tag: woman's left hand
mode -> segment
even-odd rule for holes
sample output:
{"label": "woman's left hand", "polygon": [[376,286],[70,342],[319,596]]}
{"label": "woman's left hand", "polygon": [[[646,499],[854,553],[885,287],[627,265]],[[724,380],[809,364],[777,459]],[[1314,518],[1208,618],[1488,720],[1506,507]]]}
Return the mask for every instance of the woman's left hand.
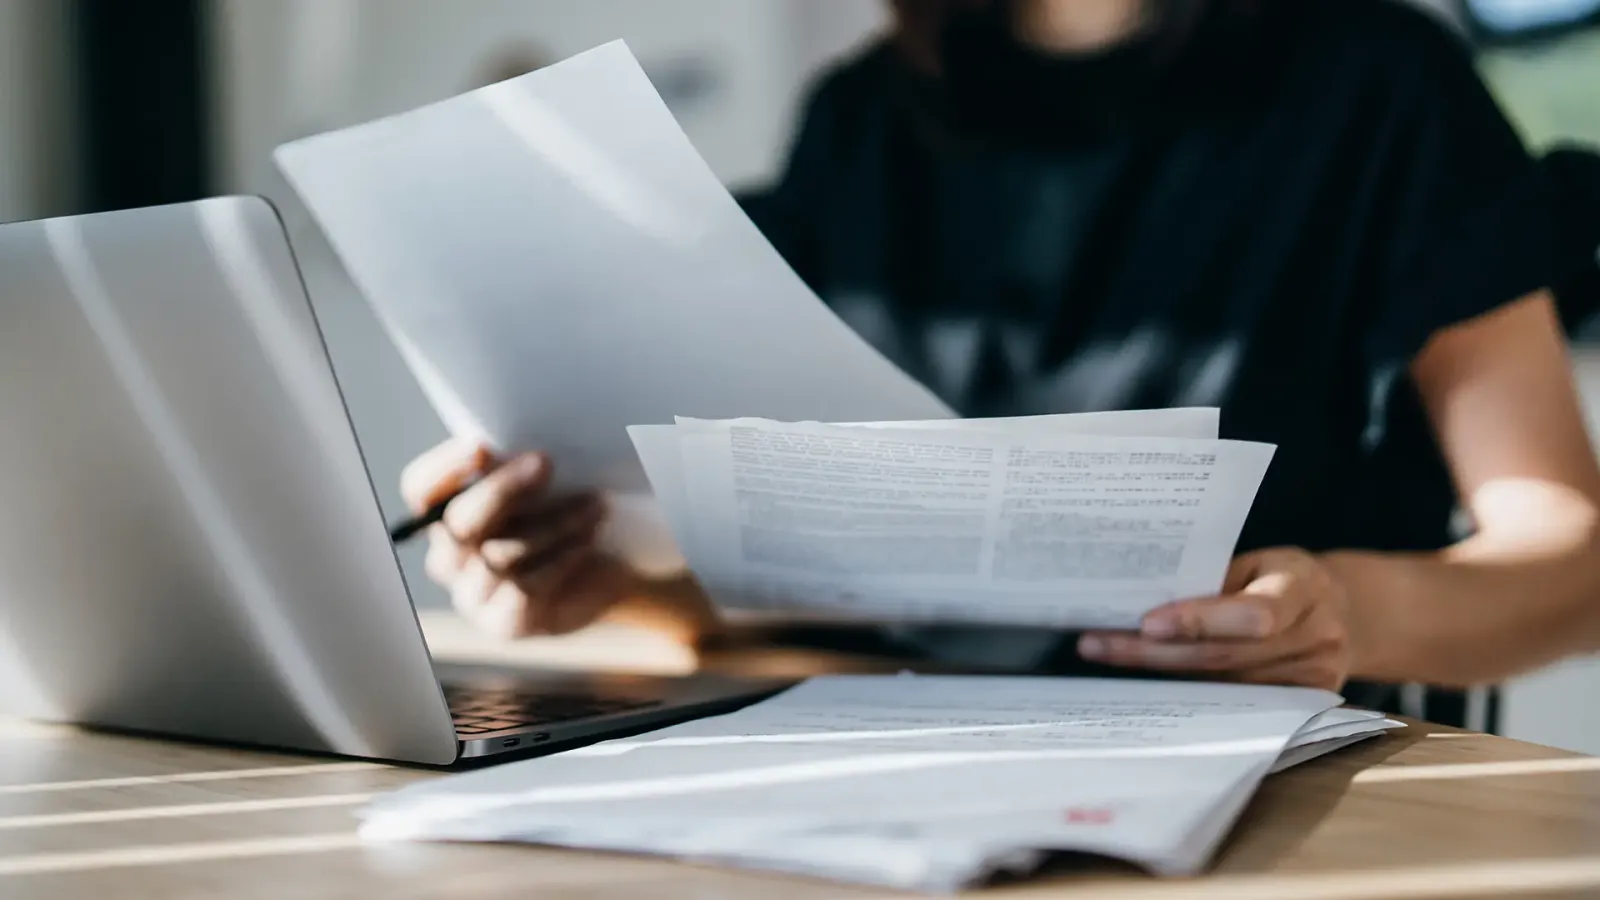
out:
{"label": "woman's left hand", "polygon": [[1343,587],[1335,575],[1314,556],[1299,549],[1271,549],[1240,556],[1231,564],[1222,596],[1171,603],[1146,615],[1138,634],[1097,632],[1083,636],[1078,649],[1086,660],[1115,666],[1200,676],[1223,681],[1304,686],[1335,690],[1342,688],[1350,672],[1349,604]]}

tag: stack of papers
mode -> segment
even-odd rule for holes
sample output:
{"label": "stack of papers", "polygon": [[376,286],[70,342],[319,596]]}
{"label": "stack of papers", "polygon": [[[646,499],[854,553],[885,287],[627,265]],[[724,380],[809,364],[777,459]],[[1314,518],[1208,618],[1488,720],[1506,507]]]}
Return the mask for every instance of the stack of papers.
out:
{"label": "stack of papers", "polygon": [[1000,873],[1025,874],[1059,851],[1121,859],[1159,875],[1188,875],[1203,870],[1265,776],[1400,725],[1374,713],[1342,709],[1338,695],[1316,690],[1189,683],[986,677],[842,676],[817,678],[737,713],[691,722],[647,735],[414,786],[379,799],[363,812],[365,839],[513,842],[650,854],[910,890],[946,892],[976,885]]}
{"label": "stack of papers", "polygon": [[1135,629],[1144,614],[1172,600],[1207,596],[1219,592],[1238,539],[1274,451],[1270,445],[1218,439],[1218,411],[1201,409],[970,420],[834,425],[749,419],[714,421],[679,418],[676,424],[629,428],[665,520],[690,568],[712,599],[725,608],[821,618],[904,623],[953,623],[1067,629]]}

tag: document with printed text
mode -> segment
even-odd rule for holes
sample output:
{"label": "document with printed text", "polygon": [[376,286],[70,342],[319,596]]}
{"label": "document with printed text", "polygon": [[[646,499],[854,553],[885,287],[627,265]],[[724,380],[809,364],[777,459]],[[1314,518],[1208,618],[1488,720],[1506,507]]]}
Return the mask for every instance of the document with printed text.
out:
{"label": "document with printed text", "polygon": [[661,509],[690,568],[711,597],[723,607],[834,619],[1077,628],[1127,628],[1163,602],[1217,592],[1274,451],[1269,445],[1216,439],[1216,411],[1174,410],[1010,420],[832,425],[749,419],[714,421],[681,418],[674,426],[640,426],[629,429]]}
{"label": "document with printed text", "polygon": [[1205,866],[1264,776],[1397,726],[1376,713],[1340,709],[1335,694],[1303,689],[1161,682],[989,677],[845,676],[815,679],[738,713],[699,720],[646,735],[423,785],[382,798],[364,813],[363,836],[373,840],[506,840],[660,854],[920,890],[951,890],[976,883],[1000,870],[1032,869],[1051,851],[1090,853],[1132,862],[1160,875],[1194,874]]}

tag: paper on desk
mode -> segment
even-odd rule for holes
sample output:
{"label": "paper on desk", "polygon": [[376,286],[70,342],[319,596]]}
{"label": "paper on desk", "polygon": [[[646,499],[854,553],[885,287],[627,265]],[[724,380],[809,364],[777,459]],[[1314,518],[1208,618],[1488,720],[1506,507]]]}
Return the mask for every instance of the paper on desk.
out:
{"label": "paper on desk", "polygon": [[1217,592],[1274,450],[1254,443],[1159,436],[1125,436],[1145,423],[1154,432],[1208,428],[1206,420],[1178,410],[1167,420],[1150,413],[1100,418],[1097,426],[1068,417],[987,427],[980,423],[869,428],[747,419],[717,422],[680,418],[675,426],[629,429],[678,546],[706,593],[723,607],[829,618],[1058,628],[1133,628],[1147,611],[1172,600]]}
{"label": "paper on desk", "polygon": [[1405,727],[1403,723],[1390,719],[1378,712],[1342,708],[1330,710],[1310,722],[1298,733],[1272,767],[1272,773],[1281,772],[1333,752],[1380,735],[1388,731]]}
{"label": "paper on desk", "polygon": [[669,422],[676,413],[719,418],[748,415],[800,420],[939,419],[952,412],[837,319],[777,254],[697,154],[623,42],[615,42],[536,72],[390,118],[294,142],[278,149],[276,160],[400,349],[449,429],[507,450],[545,449],[558,461],[555,471],[563,483],[632,492],[646,487],[625,426]]}
{"label": "paper on desk", "polygon": [[1169,875],[1202,869],[1257,785],[1302,729],[1340,702],[1331,692],[1185,683],[1019,678],[905,677],[828,677],[814,680],[738,713],[691,722],[645,736],[420,785],[383,797],[364,812],[363,836],[375,840],[507,840],[661,854],[920,890],[950,890],[979,881],[998,868],[1032,866],[1044,852],[1058,850],[1108,855]]}

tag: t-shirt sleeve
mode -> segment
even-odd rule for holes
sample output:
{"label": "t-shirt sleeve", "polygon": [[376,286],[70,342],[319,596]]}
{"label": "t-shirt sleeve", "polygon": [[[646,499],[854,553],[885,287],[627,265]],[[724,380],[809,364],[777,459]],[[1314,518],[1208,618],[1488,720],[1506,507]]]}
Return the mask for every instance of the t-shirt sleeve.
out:
{"label": "t-shirt sleeve", "polygon": [[1368,335],[1370,348],[1380,366],[1405,368],[1434,334],[1553,285],[1562,269],[1554,247],[1554,215],[1548,180],[1478,74],[1466,49],[1443,31],[1421,35],[1402,71],[1414,77],[1391,79],[1387,158],[1382,166],[1384,197],[1378,231],[1378,290]]}

